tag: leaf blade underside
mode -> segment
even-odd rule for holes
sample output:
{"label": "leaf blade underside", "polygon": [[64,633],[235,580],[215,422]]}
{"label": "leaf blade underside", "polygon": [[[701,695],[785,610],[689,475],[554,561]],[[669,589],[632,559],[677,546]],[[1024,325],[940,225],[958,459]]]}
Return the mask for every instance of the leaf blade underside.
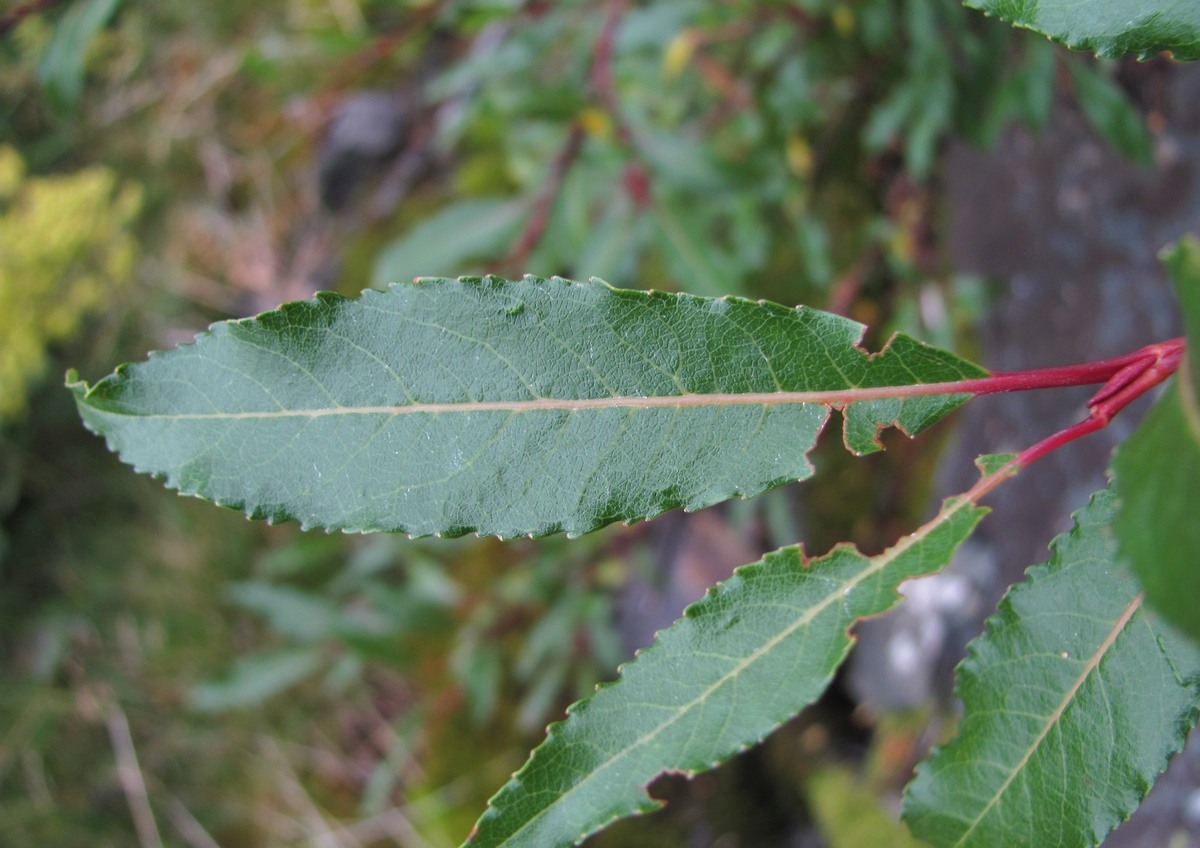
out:
{"label": "leaf blade underside", "polygon": [[169,486],[269,520],[299,519],[305,527],[455,536],[470,532],[504,537],[586,532],[611,522],[646,519],[675,508],[695,509],[811,476],[808,455],[834,404],[862,397],[845,408],[845,443],[858,453],[876,450],[878,429],[893,424],[914,435],[967,399],[965,393],[892,398],[891,387],[983,377],[987,372],[951,354],[898,335],[882,353],[870,356],[857,347],[863,326],[829,313],[748,301],[612,289],[599,281],[482,279],[425,280],[350,299],[328,294],[249,319],[217,324],[191,344],[119,369],[93,386],[71,383],[84,422],[136,469],[164,477]]}
{"label": "leaf blade underside", "polygon": [[1112,465],[1119,501],[1114,526],[1122,554],[1130,562],[1145,591],[1148,602],[1195,640],[1200,640],[1200,609],[1195,601],[1200,595],[1200,570],[1196,566],[1196,553],[1200,548],[1200,523],[1196,519],[1195,505],[1200,497],[1200,286],[1200,239],[1184,238],[1163,256],[1178,296],[1188,343],[1187,357],[1171,387],[1153,407],[1131,436],[1118,448]]}
{"label": "leaf blade underside", "polygon": [[[899,600],[897,588],[902,581],[943,567],[988,510],[973,505],[982,490],[977,487],[969,497],[950,498],[931,521],[881,554],[868,558],[846,543],[817,559],[807,561],[800,546],[788,546],[734,572],[734,576],[713,588],[622,670],[616,682],[598,687],[596,694],[570,707],[567,718],[551,726],[546,740],[490,803],[467,844],[474,848],[566,846],[574,844],[619,818],[658,808],[645,789],[661,773],[693,774],[711,768],[762,739],[822,693],[854,642],[848,629],[857,619],[885,612]],[[984,479],[995,483],[1009,475],[1005,466]]]}
{"label": "leaf blade underside", "polygon": [[906,792],[904,816],[916,836],[936,846],[1053,845],[1063,848],[1094,845],[1134,811],[1170,757],[1181,748],[1200,711],[1200,652],[1143,605],[1136,580],[1119,560],[1111,528],[1115,498],[1110,488],[1096,493],[1088,506],[1075,514],[1075,529],[1055,539],[1051,560],[1029,570],[1026,580],[1011,589],[958,670],[958,692],[965,710],[956,737],[921,764]]}
{"label": "leaf blade underside", "polygon": [[1177,60],[1200,60],[1200,8],[1197,4],[1175,0],[1065,0],[965,0],[965,5],[996,16],[1017,26],[1030,29],[1077,50],[1089,50],[1102,57],[1133,55],[1143,59],[1163,51],[1172,51]]}

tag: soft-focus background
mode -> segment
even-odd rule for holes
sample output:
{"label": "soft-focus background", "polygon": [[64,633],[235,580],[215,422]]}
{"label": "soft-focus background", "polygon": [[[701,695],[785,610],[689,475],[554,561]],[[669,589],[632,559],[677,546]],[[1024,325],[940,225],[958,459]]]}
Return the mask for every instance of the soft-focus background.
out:
{"label": "soft-focus background", "polygon": [[[1083,398],[988,399],[914,444],[891,433],[888,452],[855,461],[827,437],[814,481],[751,501],[582,537],[508,543],[303,534],[178,496],[118,463],[80,424],[60,377],[69,366],[94,381],[122,362],[186,341],[214,320],[250,315],[327,288],[348,294],[417,276],[481,273],[598,276],[615,285],[808,303],[864,321],[872,349],[900,329],[1004,371],[1118,354],[1173,333],[1173,306],[1154,255],[1169,240],[1200,225],[1200,76],[1169,61],[1098,63],[944,0],[779,3],[291,0],[132,3],[118,0],[0,3],[0,844],[7,846],[293,846],[441,848],[457,842],[552,721],[732,568],[797,539],[817,553],[844,539],[875,551],[918,524],[938,497],[961,490],[976,453],[1018,449],[1072,421]],[[905,846],[896,799],[915,762],[954,725],[950,669],[996,599],[1103,480],[1107,453],[1117,434],[1068,449],[996,499],[996,513],[947,578],[911,588],[910,612],[862,627],[863,644],[828,696],[757,749],[692,782],[667,777],[654,784],[668,811],[618,825],[589,845]],[[1200,759],[1192,749],[1113,845],[1200,845]]]}

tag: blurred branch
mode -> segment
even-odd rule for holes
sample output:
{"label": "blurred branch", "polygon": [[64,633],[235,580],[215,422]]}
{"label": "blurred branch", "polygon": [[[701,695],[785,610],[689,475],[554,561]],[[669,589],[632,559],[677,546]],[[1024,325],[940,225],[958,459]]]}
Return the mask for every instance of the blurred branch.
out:
{"label": "blurred branch", "polygon": [[316,98],[323,104],[324,119],[328,120],[328,112],[338,97],[365,73],[374,67],[414,36],[430,28],[441,9],[442,3],[430,3],[416,9],[398,26],[375,37],[370,44],[354,53],[341,63],[321,86]]}
{"label": "blurred branch", "polygon": [[625,0],[611,0],[603,29],[594,49],[593,63],[590,70],[589,87],[605,108],[613,122],[616,139],[623,146],[629,146],[632,141],[632,135],[620,112],[612,70],[612,60],[617,26],[625,9]]}
{"label": "blurred branch", "polygon": [[31,2],[16,5],[12,10],[5,14],[0,16],[0,37],[4,36],[25,18],[32,14],[47,10],[62,0],[31,0]]}
{"label": "blurred branch", "polygon": [[585,132],[581,123],[577,121],[572,124],[566,141],[551,164],[544,186],[534,202],[527,222],[505,262],[505,266],[518,273],[544,234],[549,222],[551,210],[561,188],[563,180],[582,148]]}
{"label": "blurred branch", "polygon": [[283,798],[292,808],[305,830],[305,836],[310,844],[318,848],[362,848],[363,843],[343,827],[330,820],[304,787],[291,762],[275,740],[264,736],[263,743],[269,759],[277,765],[278,786]]}
{"label": "blurred branch", "polygon": [[[542,190],[535,199],[525,227],[516,240],[503,265],[518,274],[544,234],[549,223],[550,213],[566,175],[582,149],[586,135],[583,123],[577,119],[572,124],[565,142],[552,163]],[[613,125],[615,138],[622,148],[632,149],[632,134],[620,113],[612,70],[612,62],[616,31],[626,6],[625,0],[610,0],[603,28],[595,44],[588,76],[588,88],[609,115]],[[648,203],[648,181],[640,165],[630,165],[623,182],[639,208]]]}
{"label": "blurred branch", "polygon": [[172,798],[168,807],[168,817],[186,843],[193,848],[220,848],[220,846],[178,798]]}
{"label": "blurred branch", "polygon": [[114,699],[107,699],[104,709],[105,721],[116,762],[118,779],[127,801],[141,848],[164,848],[149,801],[144,778],[139,764],[126,715]]}

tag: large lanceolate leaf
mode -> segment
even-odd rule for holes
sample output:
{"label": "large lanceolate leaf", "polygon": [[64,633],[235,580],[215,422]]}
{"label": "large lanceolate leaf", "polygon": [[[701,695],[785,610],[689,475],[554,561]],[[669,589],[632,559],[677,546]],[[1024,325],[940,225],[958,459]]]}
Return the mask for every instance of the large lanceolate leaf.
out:
{"label": "large lanceolate leaf", "polygon": [[1031,29],[1075,49],[1090,50],[1103,57],[1133,55],[1144,58],[1162,51],[1172,51],[1177,59],[1191,60],[1200,59],[1200,5],[1189,0],[966,0],[965,5],[993,14],[1018,26]]}
{"label": "large lanceolate leaf", "polygon": [[883,553],[869,558],[847,544],[809,562],[798,545],[784,548],[736,571],[733,577],[713,588],[620,673],[617,682],[599,688],[594,696],[571,707],[567,719],[551,727],[546,741],[491,802],[470,840],[471,847],[516,846],[544,848],[574,844],[616,819],[657,808],[645,787],[662,772],[691,774],[708,769],[760,740],[820,695],[853,644],[848,628],[859,618],[883,612],[900,600],[896,588],[905,579],[933,572],[945,564],[986,511],[974,505],[982,492],[1009,475],[1006,465],[992,470],[967,496],[950,499],[930,522]]}
{"label": "large lanceolate leaf", "polygon": [[1131,437],[1119,449],[1113,465],[1121,506],[1114,524],[1125,558],[1131,562],[1150,603],[1172,622],[1194,638],[1200,639],[1200,513],[1200,409],[1182,380],[1162,397]]}
{"label": "large lanceolate leaf", "polygon": [[898,335],[880,355],[869,356],[857,346],[863,326],[828,313],[743,300],[617,290],[599,282],[482,279],[426,280],[348,299],[329,294],[242,321],[217,324],[191,344],[121,368],[95,385],[72,384],[85,423],[138,469],[166,477],[168,485],[271,520],[297,518],[306,526],[446,535],[582,533],[613,521],[645,519],[677,507],[693,509],[811,475],[807,456],[834,405],[846,407],[845,442],[856,452],[875,450],[878,428],[894,424],[912,434],[928,426],[967,398],[928,386],[986,373],[956,356]]}
{"label": "large lanceolate leaf", "polygon": [[1188,338],[1187,359],[1176,378],[1176,384],[1155,406],[1128,441],[1119,448],[1113,466],[1119,501],[1115,527],[1123,555],[1131,562],[1149,601],[1176,625],[1200,640],[1200,571],[1197,554],[1200,549],[1200,526],[1196,506],[1200,501],[1200,297],[1200,240],[1186,239],[1166,253],[1165,262],[1177,290]]}
{"label": "large lanceolate leaf", "polygon": [[1172,754],[1181,748],[1200,711],[1200,651],[1143,605],[1138,583],[1119,561],[1110,525],[1114,515],[1114,495],[1107,489],[1094,495],[1089,506],[1075,514],[1076,528],[1055,541],[1051,561],[1030,570],[1026,580],[1009,591],[984,634],[973,642],[959,673],[958,690],[965,712],[956,738],[920,766],[905,798],[905,816],[915,834],[937,846],[1093,846],[1134,810]]}

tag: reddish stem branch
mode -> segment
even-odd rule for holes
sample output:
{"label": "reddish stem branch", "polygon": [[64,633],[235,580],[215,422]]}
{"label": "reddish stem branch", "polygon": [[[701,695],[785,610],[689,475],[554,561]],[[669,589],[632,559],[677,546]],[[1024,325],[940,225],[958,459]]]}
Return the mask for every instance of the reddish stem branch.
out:
{"label": "reddish stem branch", "polygon": [[[987,387],[975,393],[989,393],[1085,385],[1113,380],[1119,375],[1132,369],[1136,372],[1143,370],[1151,363],[1167,358],[1174,357],[1173,371],[1185,346],[1184,338],[1177,338],[1147,346],[1134,352],[1110,359],[1076,365],[1028,370],[1019,372],[995,373],[983,379]],[[1096,397],[1101,398],[1105,389]]]}
{"label": "reddish stem branch", "polygon": [[613,123],[615,137],[622,146],[627,147],[632,144],[632,133],[622,118],[620,113],[612,67],[616,31],[626,5],[625,0],[612,0],[608,5],[607,13],[602,31],[595,45],[593,61],[589,76],[589,88],[608,113]]}
{"label": "reddish stem branch", "polygon": [[1145,355],[1143,359],[1130,362],[1114,374],[1089,402],[1089,415],[1086,419],[1043,440],[1019,454],[1016,461],[1019,467],[1025,467],[1071,441],[1104,428],[1120,410],[1170,376],[1178,369],[1186,350],[1182,338],[1143,348]]}
{"label": "reddish stem branch", "polygon": [[[1028,466],[1066,444],[1104,428],[1120,410],[1172,375],[1179,367],[1186,352],[1184,339],[1174,339],[1147,347],[1128,355],[1105,361],[1062,369],[1048,369],[1011,375],[994,375],[1005,377],[1024,377],[1030,375],[1051,375],[1055,372],[1079,374],[1111,372],[1107,381],[1088,403],[1089,415],[1082,421],[1064,429],[1024,450],[1003,466],[980,480],[964,497],[974,504],[1015,472]],[[1052,385],[1077,385],[1079,382],[1053,383],[1036,382],[1036,385],[1000,389],[996,391],[1009,391],[1021,388],[1043,388]]]}
{"label": "reddish stem branch", "polygon": [[844,403],[881,397],[903,397],[961,393],[975,395],[1088,385],[1104,382],[1108,384],[1091,403],[1097,403],[1109,394],[1115,393],[1154,362],[1172,362],[1171,371],[1177,368],[1186,347],[1185,339],[1181,337],[1150,345],[1120,357],[1075,365],[1027,370],[1018,372],[997,372],[985,377],[935,383],[923,383],[879,389],[865,388],[828,393],[835,403]]}
{"label": "reddish stem branch", "polygon": [[572,125],[567,138],[551,165],[542,191],[535,199],[525,226],[504,263],[519,274],[528,258],[544,234],[549,224],[551,211],[560,191],[563,180],[580,152],[585,138],[583,126],[577,121]]}
{"label": "reddish stem branch", "polygon": [[[543,236],[549,223],[550,214],[567,173],[581,152],[585,137],[585,128],[577,119],[572,124],[566,140],[551,165],[542,189],[534,202],[525,226],[504,263],[517,273],[521,272],[526,261]],[[624,8],[624,0],[614,0],[610,5],[602,30],[594,46],[588,85],[593,94],[615,115],[615,97],[611,65],[617,27]],[[618,140],[626,144],[628,131],[614,116]]]}

